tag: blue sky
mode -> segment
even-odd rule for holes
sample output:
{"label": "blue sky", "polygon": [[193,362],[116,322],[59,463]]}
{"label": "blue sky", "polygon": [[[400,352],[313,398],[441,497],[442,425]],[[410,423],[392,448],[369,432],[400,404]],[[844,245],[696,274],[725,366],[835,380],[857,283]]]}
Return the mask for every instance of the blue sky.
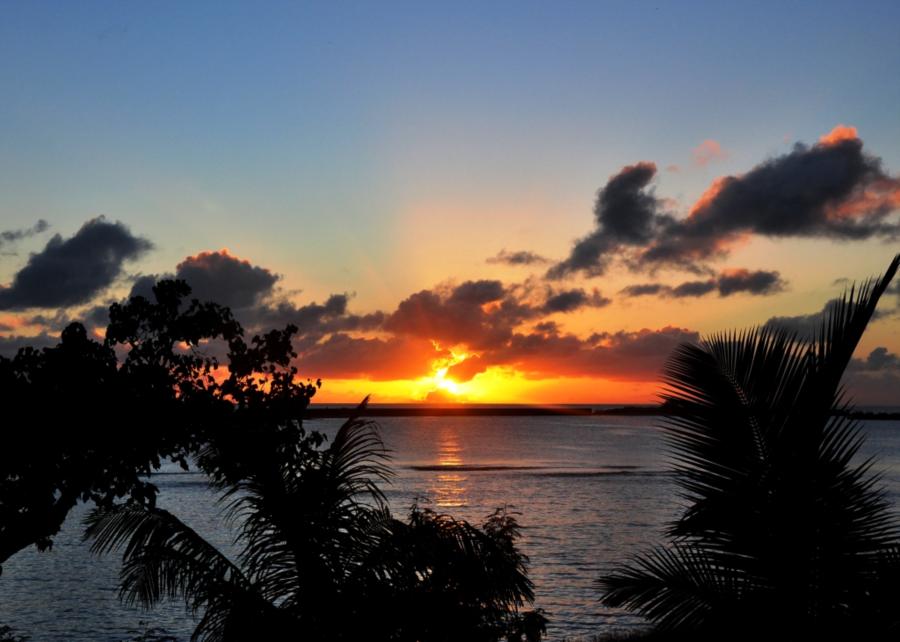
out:
{"label": "blue sky", "polygon": [[[131,272],[162,273],[190,254],[225,247],[282,275],[282,287],[317,299],[336,291],[353,291],[361,308],[390,307],[411,292],[443,280],[483,277],[484,259],[502,248],[527,248],[558,259],[591,227],[594,192],[625,165],[644,160],[659,165],[655,189],[683,213],[720,174],[745,172],[764,159],[786,153],[797,140],[811,143],[840,123],[856,126],[866,146],[892,173],[900,170],[899,3],[497,2],[460,3],[5,2],[0,5],[0,209],[4,229],[27,227],[42,217],[65,238],[97,214],[123,222],[157,246]],[[852,278],[880,270],[889,251],[869,242],[839,249]],[[707,167],[692,164],[691,150],[705,140],[716,140],[726,152]],[[24,259],[25,254],[0,261],[0,282],[8,282]],[[801,281],[810,274],[808,264],[782,268]],[[20,248],[37,252],[42,240]],[[824,285],[803,301],[823,295]],[[798,246],[798,256],[817,252]]]}

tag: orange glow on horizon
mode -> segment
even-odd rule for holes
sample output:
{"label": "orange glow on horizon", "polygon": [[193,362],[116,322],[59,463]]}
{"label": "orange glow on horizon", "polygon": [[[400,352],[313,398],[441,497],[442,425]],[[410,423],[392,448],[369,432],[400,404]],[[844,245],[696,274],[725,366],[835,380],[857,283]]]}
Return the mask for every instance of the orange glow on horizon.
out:
{"label": "orange glow on horizon", "polygon": [[614,380],[591,377],[563,377],[529,378],[522,373],[510,368],[493,366],[464,382],[444,379],[444,387],[437,385],[434,376],[413,380],[374,381],[359,379],[327,379],[312,401],[316,403],[355,403],[370,394],[372,403],[418,403],[427,402],[448,403],[557,405],[563,404],[645,404],[658,402],[659,383],[655,381],[636,381]]}

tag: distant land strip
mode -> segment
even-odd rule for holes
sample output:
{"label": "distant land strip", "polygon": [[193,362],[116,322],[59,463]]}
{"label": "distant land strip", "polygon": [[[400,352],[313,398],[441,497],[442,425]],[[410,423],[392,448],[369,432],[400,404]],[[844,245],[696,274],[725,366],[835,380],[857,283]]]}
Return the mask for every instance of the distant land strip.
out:
{"label": "distant land strip", "polygon": [[[614,407],[595,408],[588,406],[543,406],[531,405],[511,406],[469,405],[447,406],[438,405],[370,406],[361,409],[355,406],[342,406],[312,405],[307,411],[307,418],[312,419],[361,417],[448,417],[493,416],[505,417],[520,416],[670,416],[674,413],[659,405],[626,405]],[[870,420],[900,420],[900,411],[872,411],[860,410],[849,413],[839,413],[855,419]]]}

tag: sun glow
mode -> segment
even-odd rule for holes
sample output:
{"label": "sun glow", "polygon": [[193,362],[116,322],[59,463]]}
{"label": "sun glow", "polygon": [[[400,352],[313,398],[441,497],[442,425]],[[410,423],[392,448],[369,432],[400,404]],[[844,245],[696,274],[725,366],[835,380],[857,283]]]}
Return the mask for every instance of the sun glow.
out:
{"label": "sun glow", "polygon": [[[463,383],[458,382],[448,375],[450,368],[463,362],[472,355],[462,350],[450,349],[450,356],[434,360],[432,364],[433,374],[419,380],[424,393],[420,400],[427,401],[464,401],[471,381]],[[441,346],[435,345],[437,350]]]}

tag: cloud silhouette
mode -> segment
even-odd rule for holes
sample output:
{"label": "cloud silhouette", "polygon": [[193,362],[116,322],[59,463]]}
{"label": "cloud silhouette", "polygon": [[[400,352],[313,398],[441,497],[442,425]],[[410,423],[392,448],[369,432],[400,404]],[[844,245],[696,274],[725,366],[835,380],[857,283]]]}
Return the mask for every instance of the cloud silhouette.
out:
{"label": "cloud silhouette", "polygon": [[885,346],[878,346],[869,352],[865,359],[853,358],[847,368],[847,378],[854,391],[854,400],[859,404],[897,406],[897,392],[900,388],[900,355],[890,352]]}
{"label": "cloud silhouette", "polygon": [[824,238],[848,241],[874,238],[895,239],[900,235],[900,224],[890,216],[900,208],[900,179],[885,172],[879,158],[866,153],[854,127],[838,126],[812,146],[797,143],[791,152],[760,163],[743,175],[718,177],[681,220],[665,211],[665,202],[654,194],[651,184],[656,172],[655,164],[644,162],[622,168],[600,191],[594,208],[595,228],[575,243],[568,257],[548,269],[547,278],[558,279],[578,272],[590,277],[603,274],[615,259],[634,270],[654,271],[662,267],[686,270],[701,274],[711,273],[708,262],[726,257],[734,245],[754,236],[777,238]]}
{"label": "cloud silhouette", "polygon": [[702,262],[727,255],[733,245],[747,236],[827,238],[842,240],[858,240],[876,237],[895,238],[900,232],[900,224],[887,220],[889,215],[900,207],[900,179],[889,175],[882,169],[880,159],[865,153],[855,129],[840,126],[811,146],[797,144],[791,152],[759,164],[744,175],[718,178],[693,206],[688,217],[668,227],[638,258],[643,266],[663,265],[693,267]]}
{"label": "cloud silhouette", "polygon": [[586,307],[605,307],[611,303],[611,299],[605,297],[595,288],[590,294],[583,289],[579,288],[557,292],[549,296],[542,307],[543,312],[548,313],[554,313],[558,312],[562,313],[571,312],[578,309]]}
{"label": "cloud silhouette", "polygon": [[488,258],[486,262],[490,264],[503,264],[515,266],[526,265],[545,264],[550,262],[550,260],[542,256],[530,251],[519,251],[509,252],[503,248],[496,256]]}
{"label": "cloud silhouette", "polygon": [[39,350],[46,347],[53,347],[59,343],[59,337],[58,333],[41,332],[37,335],[25,336],[14,335],[12,336],[0,336],[0,356],[11,358],[22,348],[27,347],[31,347]]}
{"label": "cloud silhouette", "polygon": [[226,249],[213,252],[203,252],[186,258],[176,266],[175,277],[186,281],[192,288],[194,296],[202,300],[211,300],[234,309],[240,309],[250,307],[270,295],[279,277],[263,267],[253,265],[248,261],[234,256]]}
{"label": "cloud silhouette", "polygon": [[361,378],[376,381],[418,378],[432,373],[431,364],[435,359],[448,356],[446,352],[439,349],[429,340],[405,336],[382,338],[376,337],[368,338],[351,336],[345,333],[334,333],[323,341],[308,346],[300,351],[296,364],[301,375],[318,378],[351,379]]}
{"label": "cloud silhouette", "polygon": [[495,280],[465,281],[455,287],[419,291],[400,302],[395,310],[386,318],[383,327],[387,332],[437,340],[447,345],[464,344],[475,349],[484,349],[503,344],[511,337],[514,329],[524,322],[556,313],[570,313],[586,307],[603,307],[611,302],[597,290],[588,292],[581,288],[558,289],[531,281],[519,284],[507,285]]}
{"label": "cloud silhouette", "polygon": [[348,311],[349,293],[332,294],[321,304],[314,302],[300,306],[280,296],[275,287],[280,277],[268,269],[223,250],[201,253],[187,257],[177,265],[174,273],[143,275],[135,279],[129,296],[141,296],[153,300],[152,288],[160,279],[184,279],[192,289],[191,297],[203,301],[211,301],[230,307],[236,318],[251,332],[293,324],[299,328],[299,338],[314,342],[331,332],[350,331],[366,331],[378,329],[386,318],[382,311],[358,316]]}
{"label": "cloud silhouette", "polygon": [[58,234],[52,237],[43,250],[30,256],[26,265],[15,274],[10,285],[0,289],[0,309],[13,310],[72,306],[87,302],[111,285],[122,273],[124,262],[138,259],[154,246],[146,239],[136,236],[121,222],[111,223],[100,217],[88,221],[70,238],[64,239]]}
{"label": "cloud silhouette", "polygon": [[620,291],[620,294],[624,294],[628,297],[636,297],[666,294],[671,291],[671,287],[660,283],[644,283],[640,284],[635,284],[627,286]]}
{"label": "cloud silhouette", "polygon": [[36,224],[29,228],[23,229],[0,231],[0,247],[6,244],[13,243],[22,239],[30,237],[41,233],[45,231],[49,228],[48,222],[43,219],[39,219]]}
{"label": "cloud silhouette", "polygon": [[650,243],[666,229],[673,225],[674,219],[663,211],[663,205],[650,188],[650,184],[657,171],[655,163],[641,162],[624,168],[609,180],[599,192],[594,206],[595,230],[575,243],[568,257],[550,268],[546,274],[549,279],[558,279],[576,272],[582,272],[590,276],[598,276],[605,272],[616,253],[623,248],[641,247]]}
{"label": "cloud silhouette", "polygon": [[648,283],[631,285],[624,288],[619,292],[629,297],[656,295],[679,298],[703,296],[715,292],[721,297],[727,297],[735,294],[744,293],[754,295],[769,295],[782,291],[787,285],[778,272],[761,270],[752,271],[741,268],[725,270],[715,277],[709,279],[684,282],[676,286],[671,286],[658,283]]}
{"label": "cloud silhouette", "polygon": [[536,378],[552,376],[585,377],[593,376],[621,380],[655,380],[665,360],[674,348],[682,343],[699,341],[699,333],[688,329],[668,326],[663,328],[599,333],[583,338],[568,334],[536,332],[514,334],[504,346],[479,356],[487,364],[511,367],[529,377]]}

